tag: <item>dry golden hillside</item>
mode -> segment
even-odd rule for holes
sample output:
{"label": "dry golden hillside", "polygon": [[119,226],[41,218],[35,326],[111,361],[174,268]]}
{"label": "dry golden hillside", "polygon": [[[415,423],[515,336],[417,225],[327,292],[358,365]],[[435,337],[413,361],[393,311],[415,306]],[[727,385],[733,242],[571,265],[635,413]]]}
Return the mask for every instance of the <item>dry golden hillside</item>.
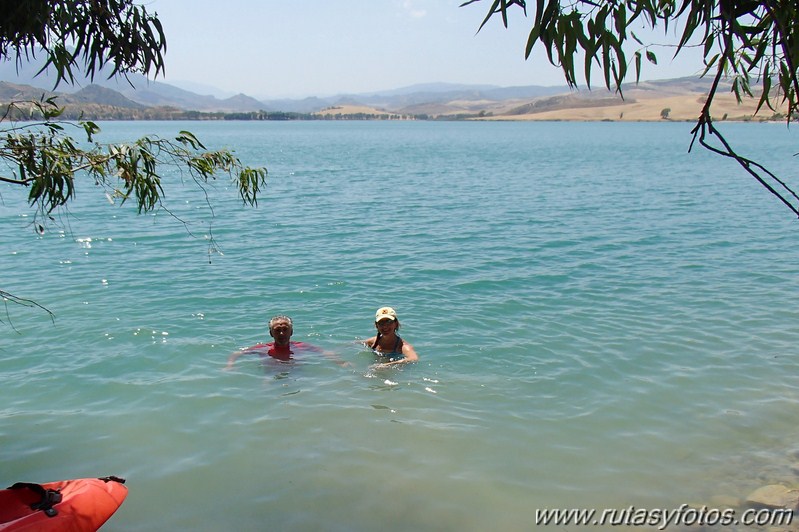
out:
{"label": "dry golden hillside", "polygon": [[[623,97],[602,87],[592,90],[582,89],[525,100],[455,99],[448,101],[432,101],[392,110],[397,113],[408,115],[424,114],[433,117],[444,117],[456,115],[480,115],[479,120],[493,120],[634,121],[661,121],[665,115],[669,120],[692,121],[697,119],[707,97],[711,80],[702,78],[681,78],[671,80],[664,80],[627,84],[623,88]],[[727,82],[723,82],[716,94],[711,109],[712,116],[718,120],[764,120],[772,118],[775,112],[765,107],[756,115],[757,99],[747,98],[739,105]],[[786,109],[778,109],[784,114]]]}
{"label": "dry golden hillside", "polygon": [[[588,97],[570,94],[559,97],[546,98],[536,102],[495,113],[492,118],[504,120],[536,120],[593,121],[602,120],[625,121],[653,121],[663,119],[664,114],[671,120],[696,120],[706,99],[706,95],[702,93],[641,90],[633,89],[625,93],[624,100],[608,92],[602,96]],[[716,94],[711,107],[711,114],[715,119],[742,120],[751,119],[755,114],[757,100],[749,98],[739,104],[732,93],[726,92]],[[754,118],[767,119],[773,116],[774,111],[764,108]]]}

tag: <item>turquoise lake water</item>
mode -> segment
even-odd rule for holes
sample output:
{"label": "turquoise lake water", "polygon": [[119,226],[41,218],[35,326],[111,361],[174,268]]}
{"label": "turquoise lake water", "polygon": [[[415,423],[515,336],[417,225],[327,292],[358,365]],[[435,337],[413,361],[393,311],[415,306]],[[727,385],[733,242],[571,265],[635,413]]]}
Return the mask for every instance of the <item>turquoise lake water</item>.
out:
{"label": "turquoise lake water", "polygon": [[[38,236],[22,192],[0,185],[0,289],[45,305],[55,315],[7,304],[0,322],[0,483],[112,475],[126,477],[130,496],[103,530],[354,530],[530,530],[536,508],[670,508],[745,495],[765,483],[799,483],[799,355],[799,221],[740,168],[698,148],[688,154],[692,123],[124,122],[102,124],[101,142],[191,130],[210,148],[232,147],[245,163],[269,167],[269,183],[256,208],[245,208],[226,179],[206,188],[208,198],[192,184],[166,187],[168,212],[137,216],[132,206],[112,206],[91,182],[80,187],[77,202]],[[268,339],[265,322],[274,314],[290,314],[295,320],[295,338],[335,352],[352,366],[344,368],[316,355],[279,367],[242,357],[233,371],[222,371],[231,351]],[[795,173],[796,134],[783,124],[723,124],[722,129],[740,150],[785,176]],[[372,357],[353,341],[373,334],[373,312],[386,304],[398,310],[402,334],[420,353],[421,362],[401,369],[371,370]]]}

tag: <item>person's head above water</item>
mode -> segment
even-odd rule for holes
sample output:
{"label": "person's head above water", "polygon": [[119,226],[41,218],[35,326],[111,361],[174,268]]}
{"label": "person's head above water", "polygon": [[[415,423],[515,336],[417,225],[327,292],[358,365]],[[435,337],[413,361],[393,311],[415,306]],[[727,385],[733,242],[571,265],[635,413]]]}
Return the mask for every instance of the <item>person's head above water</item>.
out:
{"label": "person's head above water", "polygon": [[382,307],[377,310],[375,317],[375,324],[379,331],[380,324],[396,324],[396,329],[400,328],[400,323],[396,312],[393,308],[389,307]]}
{"label": "person's head above water", "polygon": [[275,339],[275,345],[284,346],[289,344],[290,338],[293,333],[293,323],[290,317],[283,315],[279,315],[270,319],[269,324],[269,334]]}

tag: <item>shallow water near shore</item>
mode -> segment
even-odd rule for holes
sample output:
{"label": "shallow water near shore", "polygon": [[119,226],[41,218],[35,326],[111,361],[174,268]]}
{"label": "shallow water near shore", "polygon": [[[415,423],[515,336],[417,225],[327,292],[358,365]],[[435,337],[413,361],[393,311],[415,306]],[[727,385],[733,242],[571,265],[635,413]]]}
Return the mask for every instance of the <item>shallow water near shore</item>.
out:
{"label": "shallow water near shore", "polygon": [[[232,147],[245,163],[269,167],[269,183],[256,208],[246,208],[225,179],[205,190],[166,185],[170,213],[136,216],[131,206],[110,206],[100,189],[86,184],[73,207],[38,236],[21,192],[0,185],[0,218],[5,229],[0,252],[0,289],[38,302],[56,315],[9,304],[4,310],[0,348],[0,483],[112,475],[126,477],[130,496],[103,530],[530,530],[537,508],[673,508],[723,497],[740,498],[766,482],[797,483],[799,393],[799,248],[799,222],[763,188],[731,162],[689,146],[691,123],[175,122],[102,122],[101,141],[191,130],[210,148]],[[233,371],[222,371],[230,352],[267,339],[267,318],[286,313],[295,319],[295,338],[335,352],[351,366],[342,367],[323,357],[304,357],[289,365],[263,365],[253,358],[241,358]],[[793,176],[796,135],[782,124],[722,124],[722,130],[744,155],[763,161],[777,174]],[[415,345],[421,362],[400,369],[371,370],[372,357],[354,342],[373,333],[373,311],[387,304],[398,310],[402,336]]]}

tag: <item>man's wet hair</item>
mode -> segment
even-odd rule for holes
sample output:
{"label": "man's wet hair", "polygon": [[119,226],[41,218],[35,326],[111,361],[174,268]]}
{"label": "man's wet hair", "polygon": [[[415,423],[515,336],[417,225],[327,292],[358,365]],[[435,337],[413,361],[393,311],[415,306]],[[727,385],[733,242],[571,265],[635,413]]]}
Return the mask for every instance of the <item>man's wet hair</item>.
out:
{"label": "man's wet hair", "polygon": [[293,331],[293,323],[292,319],[288,316],[284,315],[278,315],[271,318],[268,325],[269,326],[269,330],[272,331],[274,323],[278,321],[287,321],[292,329]]}

